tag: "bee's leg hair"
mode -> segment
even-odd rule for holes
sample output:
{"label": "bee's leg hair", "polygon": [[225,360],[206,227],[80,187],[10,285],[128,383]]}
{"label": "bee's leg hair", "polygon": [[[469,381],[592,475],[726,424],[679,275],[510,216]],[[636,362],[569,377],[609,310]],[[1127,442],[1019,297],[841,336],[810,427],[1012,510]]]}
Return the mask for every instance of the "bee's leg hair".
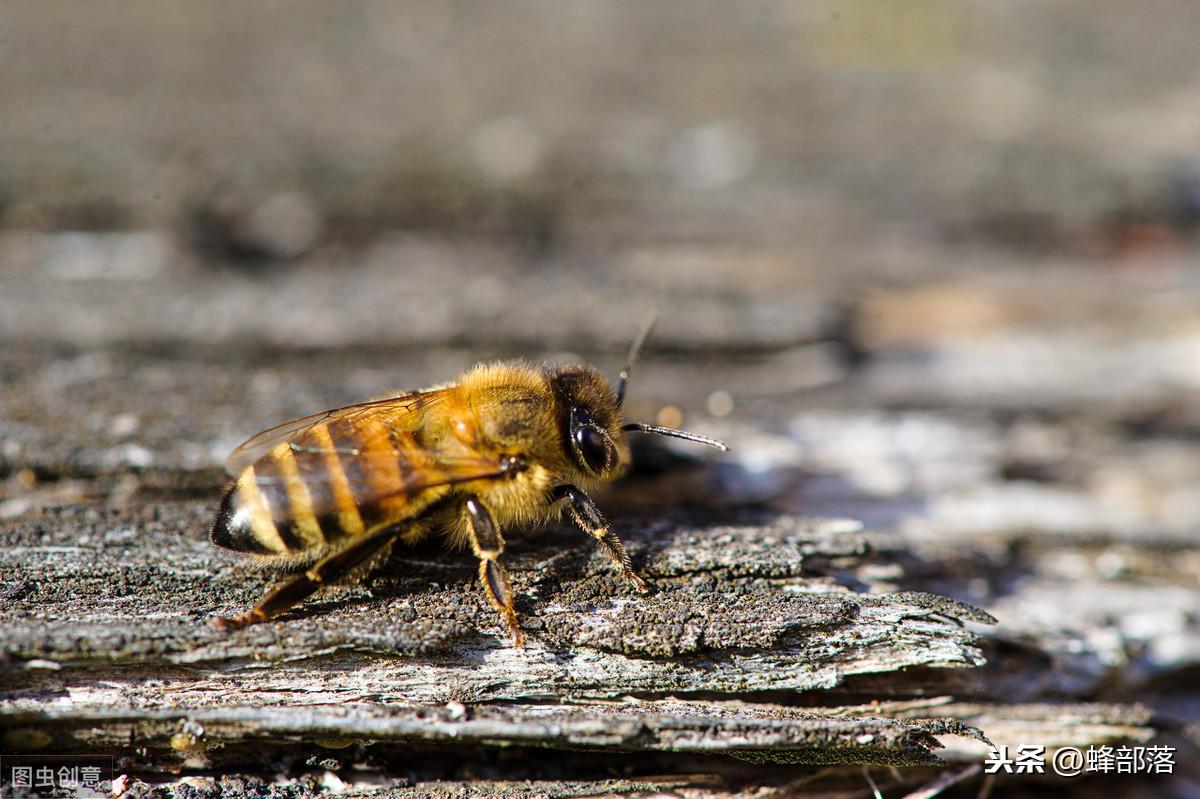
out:
{"label": "bee's leg hair", "polygon": [[595,538],[608,556],[619,565],[625,578],[630,581],[639,593],[646,593],[648,589],[643,579],[634,571],[630,558],[618,536],[611,529],[592,499],[575,486],[567,484],[556,487],[553,493],[555,500],[566,500],[565,509],[572,521],[585,532]]}
{"label": "bee's leg hair", "polygon": [[523,638],[513,605],[511,584],[507,572],[499,560],[504,548],[504,541],[489,512],[477,497],[469,496],[464,504],[472,549],[480,560],[479,578],[489,602],[503,617],[509,629],[514,647],[523,647]]}
{"label": "bee's leg hair", "polygon": [[216,618],[215,623],[219,629],[235,629],[266,621],[278,615],[307,598],[327,584],[332,583],[363,564],[391,545],[403,527],[389,527],[368,535],[321,559],[304,572],[296,575],[276,586],[259,601],[252,609],[238,616]]}

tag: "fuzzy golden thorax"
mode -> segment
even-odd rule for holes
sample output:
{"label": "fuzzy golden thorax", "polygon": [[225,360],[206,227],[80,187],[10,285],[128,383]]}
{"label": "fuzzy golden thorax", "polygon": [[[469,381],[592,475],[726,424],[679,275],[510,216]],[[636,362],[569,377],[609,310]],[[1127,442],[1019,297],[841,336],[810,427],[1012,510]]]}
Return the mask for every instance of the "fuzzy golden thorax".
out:
{"label": "fuzzy golden thorax", "polygon": [[591,488],[619,477],[630,464],[630,452],[616,396],[604,377],[592,367],[577,365],[535,368],[519,361],[483,364],[462,375],[455,392],[469,405],[469,428],[463,435],[476,439],[464,443],[505,455],[515,455],[546,472],[550,486],[567,483]]}

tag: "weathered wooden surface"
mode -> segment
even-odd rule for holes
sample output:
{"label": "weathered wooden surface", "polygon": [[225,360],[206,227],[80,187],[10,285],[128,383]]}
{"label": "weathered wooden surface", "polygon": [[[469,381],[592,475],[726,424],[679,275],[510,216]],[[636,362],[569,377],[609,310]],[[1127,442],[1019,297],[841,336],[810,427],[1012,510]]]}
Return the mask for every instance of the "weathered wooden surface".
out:
{"label": "weathered wooden surface", "polygon": [[[223,478],[218,462],[242,435],[289,415],[446,378],[478,357],[545,354],[527,332],[471,347],[478,320],[460,319],[439,335],[462,344],[433,347],[351,341],[320,349],[290,348],[283,307],[257,317],[256,345],[214,337],[208,345],[118,320],[122,284],[72,283],[29,271],[19,304],[85,304],[98,320],[115,320],[96,347],[83,344],[66,317],[27,315],[0,355],[4,379],[0,575],[0,710],[6,748],[117,753],[119,768],[169,786],[256,793],[255,771],[286,775],[294,791],[340,788],[427,796],[459,784],[484,797],[675,791],[740,796],[753,785],[784,791],[868,790],[858,764],[977,763],[994,744],[1186,743],[1198,653],[1194,485],[1200,458],[1177,436],[1197,419],[1177,353],[1189,351],[1192,311],[1148,294],[1145,308],[1107,316],[1145,340],[1142,387],[1099,392],[1089,377],[1115,356],[1103,343],[1071,345],[1075,374],[1025,373],[1021,357],[977,393],[937,393],[938,379],[959,386],[975,332],[954,339],[907,308],[979,295],[1000,309],[1021,303],[1023,329],[1043,330],[1038,347],[1062,348],[1053,314],[1026,303],[1017,280],[948,275],[941,289],[873,291],[848,321],[815,318],[788,346],[747,332],[738,318],[761,311],[755,295],[725,295],[728,351],[669,323],[635,376],[630,413],[649,419],[666,403],[678,403],[693,427],[730,439],[731,454],[701,462],[684,446],[641,448],[641,469],[602,500],[654,593],[633,595],[583,535],[564,527],[513,536],[507,555],[530,645],[515,651],[477,590],[471,558],[432,546],[401,553],[367,584],[310,602],[279,622],[226,635],[211,628],[211,617],[246,607],[273,577],[206,543],[206,530]],[[597,361],[617,363],[626,331],[603,315],[578,321]],[[1065,290],[1058,297],[1089,319],[1114,306],[1111,289]],[[733,416],[711,415],[702,406],[715,388],[737,397]],[[912,791],[938,776],[917,770],[895,783],[882,769],[871,779]],[[353,307],[330,307],[325,328],[355,330]],[[174,285],[166,278],[140,284],[146,311]],[[232,308],[249,283],[236,277],[213,296]],[[411,276],[376,274],[379,292],[404,293]],[[294,276],[297,292],[327,293],[313,271]],[[984,341],[1004,341],[1007,316],[999,312]],[[866,362],[843,356],[862,348],[875,353]],[[800,787],[796,769],[816,769]],[[967,791],[980,776],[961,773]]]}
{"label": "weathered wooden surface", "polygon": [[5,705],[11,712],[41,711],[46,694],[71,693],[73,709],[114,710],[114,682],[140,710],[225,706],[232,695],[253,706],[424,703],[577,699],[701,692],[729,694],[832,688],[854,675],[897,671],[909,667],[960,668],[983,662],[974,634],[960,624],[966,620],[990,622],[989,616],[957,602],[927,594],[862,595],[847,590],[822,572],[853,572],[866,550],[852,523],[754,515],[741,524],[695,523],[668,513],[618,525],[635,560],[655,588],[651,597],[633,595],[576,531],[555,531],[510,549],[508,558],[530,642],[515,650],[477,592],[474,566],[464,554],[446,555],[431,548],[418,559],[398,557],[368,586],[306,607],[285,623],[257,626],[231,635],[212,628],[211,617],[249,604],[260,594],[269,580],[201,539],[209,507],[146,505],[131,513],[41,512],[6,524],[4,570],[7,595],[2,667],[15,690]]}

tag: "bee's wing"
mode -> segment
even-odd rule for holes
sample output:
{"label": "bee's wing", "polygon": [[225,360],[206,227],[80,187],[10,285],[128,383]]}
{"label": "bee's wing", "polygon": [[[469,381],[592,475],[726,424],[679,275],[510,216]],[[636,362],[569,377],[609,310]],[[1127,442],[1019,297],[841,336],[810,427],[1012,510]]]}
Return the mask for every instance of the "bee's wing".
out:
{"label": "bee's wing", "polygon": [[449,455],[421,448],[413,443],[405,444],[389,431],[382,431],[379,435],[361,439],[353,449],[292,443],[291,458],[295,471],[283,473],[275,460],[255,469],[255,482],[260,492],[271,501],[277,521],[293,518],[298,506],[289,498],[300,488],[307,500],[302,507],[319,517],[341,509],[331,478],[330,459],[335,461],[356,506],[363,510],[383,501],[403,502],[430,488],[478,480],[499,479],[512,472],[495,458],[468,451]]}
{"label": "bee's wing", "polygon": [[339,407],[285,422],[267,429],[250,438],[237,447],[226,460],[225,467],[230,476],[236,476],[280,444],[302,438],[309,431],[319,425],[341,420],[351,421],[368,414],[380,414],[386,417],[391,428],[399,430],[411,430],[419,426],[422,418],[421,411],[445,397],[449,389],[437,389],[429,391],[416,392]]}

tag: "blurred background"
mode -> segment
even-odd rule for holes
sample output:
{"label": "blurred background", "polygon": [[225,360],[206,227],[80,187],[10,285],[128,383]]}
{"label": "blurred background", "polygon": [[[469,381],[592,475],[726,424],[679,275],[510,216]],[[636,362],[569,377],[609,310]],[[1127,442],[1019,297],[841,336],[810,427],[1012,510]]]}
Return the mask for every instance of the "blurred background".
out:
{"label": "blurred background", "polygon": [[0,351],[1,515],[14,518],[43,503],[178,493],[215,497],[223,457],[241,438],[289,415],[445,380],[483,357],[589,358],[614,375],[637,326],[654,307],[662,318],[631,387],[632,414],[728,438],[734,449],[692,498],[859,519],[895,561],[877,570],[878,588],[930,588],[986,607],[1002,620],[995,638],[1011,645],[1001,692],[1014,701],[1139,701],[1186,719],[1198,719],[1200,397],[1200,6],[1183,0],[1011,2],[807,2],[694,3],[128,2],[99,9],[65,1],[6,5],[0,28]]}
{"label": "blurred background", "polygon": [[1196,87],[1192,40],[1199,13],[1190,3],[1162,1],[1135,15],[1118,2],[982,3],[921,0],[890,9],[871,2],[751,3],[732,15],[722,5],[522,3],[491,10],[469,3],[352,3],[333,10],[319,3],[210,4],[132,2],[101,16],[56,2],[9,9],[4,26],[3,196],[6,227],[30,229],[168,229],[213,255],[296,259],[327,245],[399,230],[481,235],[521,243],[538,252],[585,243],[612,246],[644,240],[792,244],[843,251],[853,242],[896,246],[907,237],[995,246],[1042,254],[1126,255],[1150,237],[1163,247],[1197,223]]}
{"label": "blurred background", "polygon": [[[433,340],[513,314],[512,282],[494,276],[582,272],[612,288],[569,297],[539,291],[547,315],[505,320],[525,340],[575,343],[579,327],[627,331],[664,294],[695,305],[694,322],[665,318],[664,329],[773,347],[811,337],[813,311],[825,313],[863,288],[972,268],[1027,288],[1052,266],[1086,269],[1085,286],[1114,279],[1146,290],[1194,287],[1195,230],[1200,219],[1199,87],[1192,43],[1200,13],[1191,3],[1163,1],[1135,14],[1119,2],[981,3],[921,0],[893,8],[862,2],[750,3],[733,15],[720,4],[589,4],[353,3],[332,9],[321,3],[205,4],[132,2],[98,15],[55,1],[8,8],[2,32],[6,67],[0,77],[0,223],[5,231],[3,333],[26,337],[39,325],[80,342],[135,337],[154,324],[132,309],[156,280],[188,288],[190,313],[173,314],[155,337],[328,343]],[[296,275],[311,270],[332,272],[356,311],[354,331],[297,322]],[[975,332],[1005,315],[976,297],[943,304],[924,298]],[[264,281],[256,314],[221,302],[241,278]],[[900,321],[877,307],[868,343],[901,337]],[[455,274],[433,304],[413,301],[433,271],[448,279],[447,261]],[[89,289],[29,285],[110,281],[122,301],[92,295]],[[63,299],[53,321],[28,299]],[[704,310],[746,315],[700,322]]]}

